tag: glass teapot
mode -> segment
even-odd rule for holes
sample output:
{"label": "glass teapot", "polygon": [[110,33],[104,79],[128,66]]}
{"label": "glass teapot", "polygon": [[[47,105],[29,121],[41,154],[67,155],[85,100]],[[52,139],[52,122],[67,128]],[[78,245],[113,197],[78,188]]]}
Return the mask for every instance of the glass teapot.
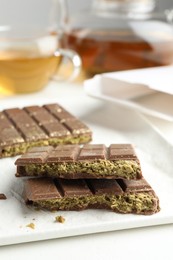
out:
{"label": "glass teapot", "polygon": [[83,6],[77,0],[69,1],[66,2],[67,8],[67,18],[64,25],[64,34],[62,44],[65,48],[69,48],[78,52],[82,59],[84,72],[87,77],[99,73],[150,67],[166,65],[173,63],[173,28],[172,24],[173,12],[170,10],[166,10],[162,12],[158,12],[157,1],[153,0],[99,0],[87,1]]}

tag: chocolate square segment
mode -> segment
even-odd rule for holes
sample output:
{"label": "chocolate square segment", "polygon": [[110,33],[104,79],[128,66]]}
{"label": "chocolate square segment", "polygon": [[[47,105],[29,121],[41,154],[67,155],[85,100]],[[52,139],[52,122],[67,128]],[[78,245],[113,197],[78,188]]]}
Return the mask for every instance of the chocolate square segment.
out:
{"label": "chocolate square segment", "polygon": [[21,109],[8,109],[3,111],[5,112],[5,113],[14,124],[17,129],[22,135],[26,141],[36,141],[46,139],[49,137],[46,134],[37,124],[27,113],[25,110]]}
{"label": "chocolate square segment", "polygon": [[41,152],[39,153],[45,152],[50,153],[53,149],[53,147],[51,146],[43,146],[39,147],[32,147],[27,150],[27,153],[36,153],[34,152],[38,153]]}
{"label": "chocolate square segment", "polygon": [[40,107],[36,105],[34,106],[30,106],[24,107],[24,110],[28,112],[30,115],[34,115],[37,114],[37,111],[38,113],[41,109],[42,111],[42,107]]}
{"label": "chocolate square segment", "polygon": [[77,119],[73,118],[74,119],[68,119],[63,122],[64,126],[68,128],[67,129],[75,135],[79,135],[80,134],[89,132],[89,130],[86,125]]}
{"label": "chocolate square segment", "polygon": [[92,193],[90,189],[88,187],[85,181],[83,180],[67,180],[59,179],[59,183],[62,191],[65,197],[77,196],[81,196],[92,195]]}
{"label": "chocolate square segment", "polygon": [[91,180],[88,180],[89,185],[93,191],[95,195],[100,194],[119,194],[117,195],[123,194],[123,190],[122,189],[119,185],[116,180],[99,179],[95,179]]}
{"label": "chocolate square segment", "polygon": [[35,123],[32,118],[30,118],[28,114],[23,110],[21,109],[16,108],[14,109],[8,109],[4,110],[5,114],[13,121],[15,125],[35,125]]}
{"label": "chocolate square segment", "polygon": [[84,145],[78,157],[78,160],[88,160],[103,159],[103,160],[106,159],[106,155],[107,153],[105,145],[101,144],[97,145],[99,144],[94,144],[90,145]]}
{"label": "chocolate square segment", "polygon": [[152,189],[151,187],[148,183],[143,177],[142,179],[136,180],[138,181],[134,180],[118,180],[118,181],[122,188],[125,192],[132,192],[137,191],[135,192],[147,191],[151,191]]}
{"label": "chocolate square segment", "polygon": [[75,117],[59,105],[57,104],[50,104],[43,106],[56,117],[60,122],[64,122],[68,119],[72,119],[75,118]]}
{"label": "chocolate square segment", "polygon": [[47,134],[44,133],[42,129],[38,128],[40,127],[35,124],[36,125],[19,124],[18,122],[18,129],[22,132],[25,137],[25,140],[28,141],[35,141],[48,139],[48,138]]}
{"label": "chocolate square segment", "polygon": [[42,125],[54,122],[56,122],[55,116],[54,118],[44,107],[34,106],[30,106],[32,107],[26,107],[24,108],[36,121],[39,125]]}
{"label": "chocolate square segment", "polygon": [[20,133],[16,130],[14,126],[11,122],[3,112],[0,112],[0,150],[1,152],[1,147],[7,146],[12,145],[16,143],[18,144],[20,143],[24,143],[24,140]]}
{"label": "chocolate square segment", "polygon": [[136,154],[132,145],[128,144],[121,144],[115,145],[117,144],[112,144],[111,146],[110,144],[109,151],[109,159],[112,160],[136,160],[137,158]]}
{"label": "chocolate square segment", "polygon": [[34,164],[32,163],[37,164],[41,164],[45,162],[48,155],[48,153],[46,152],[35,152],[31,153],[24,154],[19,158],[18,158],[16,162],[18,166],[19,165],[21,165]]}
{"label": "chocolate square segment", "polygon": [[22,137],[15,128],[7,127],[3,129],[0,132],[0,146],[7,146],[15,144],[24,143],[24,139]]}
{"label": "chocolate square segment", "polygon": [[78,145],[67,145],[65,146],[59,146],[54,150],[50,153],[47,159],[47,163],[54,162],[61,162],[66,161],[64,162],[72,161],[72,162],[76,160],[76,158],[78,155],[80,148]]}
{"label": "chocolate square segment", "polygon": [[4,129],[9,128],[7,129],[11,128],[15,129],[14,128],[13,124],[12,126],[9,120],[4,113],[0,112],[0,131],[2,131]]}
{"label": "chocolate square segment", "polygon": [[25,186],[25,195],[27,200],[33,202],[31,201],[47,200],[59,198],[61,198],[61,195],[57,189],[55,184],[54,184],[53,180],[47,178],[43,178],[41,179],[30,179],[26,181]]}
{"label": "chocolate square segment", "polygon": [[43,127],[47,134],[51,137],[61,137],[61,138],[65,137],[70,136],[70,131],[61,124],[58,122],[51,122],[47,124],[43,124]]}

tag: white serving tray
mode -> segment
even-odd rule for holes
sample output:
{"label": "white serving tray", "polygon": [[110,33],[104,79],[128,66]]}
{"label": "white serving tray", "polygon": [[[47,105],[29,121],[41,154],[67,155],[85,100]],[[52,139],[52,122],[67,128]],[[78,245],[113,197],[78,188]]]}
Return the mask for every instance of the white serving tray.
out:
{"label": "white serving tray", "polygon": [[[160,199],[161,211],[151,216],[126,215],[118,214],[104,210],[89,210],[78,212],[73,211],[69,212],[57,212],[37,211],[26,206],[22,201],[19,195],[22,188],[22,180],[14,176],[15,172],[15,168],[14,163],[17,158],[8,158],[0,160],[0,173],[1,177],[0,188],[0,192],[7,194],[7,200],[0,200],[0,207],[1,211],[0,218],[0,245],[4,245],[34,241],[40,240],[73,236],[92,233],[112,231],[133,228],[173,223],[173,209],[172,205],[173,197],[173,183],[172,164],[170,150],[157,133],[136,113],[115,105],[113,106],[106,106],[101,102],[87,97],[79,86],[63,86],[59,89],[52,85],[49,89],[37,94],[19,97],[2,99],[0,103],[1,109],[9,107],[28,105],[41,104],[53,102],[58,102],[68,109],[75,115],[79,117],[91,127],[94,133],[93,143],[104,143],[108,145],[111,143],[132,143],[136,146],[136,150],[141,161],[144,176],[150,183],[156,192]],[[58,215],[62,215],[65,219],[65,223],[56,223],[54,218]],[[26,226],[31,223],[35,223],[35,230]],[[159,168],[155,163],[159,161]],[[161,148],[158,154],[159,146]]]}
{"label": "white serving tray", "polygon": [[86,93],[94,97],[116,103],[138,111],[142,113],[163,119],[173,122],[173,66],[165,66],[156,68],[142,69],[110,73],[103,74],[97,75],[93,78],[85,81],[84,85]]}

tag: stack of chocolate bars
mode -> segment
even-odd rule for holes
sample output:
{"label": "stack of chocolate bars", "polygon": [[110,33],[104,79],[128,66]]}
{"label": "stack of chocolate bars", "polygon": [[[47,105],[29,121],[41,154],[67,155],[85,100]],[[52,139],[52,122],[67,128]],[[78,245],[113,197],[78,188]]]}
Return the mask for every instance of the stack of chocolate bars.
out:
{"label": "stack of chocolate bars", "polygon": [[[82,143],[88,143],[92,138],[92,133],[90,129],[82,122],[58,104],[49,104],[42,106],[29,106],[21,109],[19,108],[6,109],[0,112],[0,158],[15,156],[15,155],[22,154],[27,151],[28,148],[37,146],[46,145],[52,145]],[[0,200],[7,199],[5,195],[0,193]]]}
{"label": "stack of chocolate bars", "polygon": [[17,108],[3,110],[0,114],[0,157],[5,157],[24,154],[16,160],[17,169],[16,176],[19,177],[27,176],[32,177],[25,180],[25,189],[24,194],[27,203],[36,207],[51,210],[81,210],[89,208],[100,209],[107,209],[121,213],[152,214],[159,211],[159,200],[154,191],[142,176],[140,163],[135,153],[133,146],[129,144],[113,144],[108,147],[102,144],[88,144],[92,139],[92,132],[86,125],[63,108],[57,104],[51,104],[42,106],[32,106],[21,109]]}
{"label": "stack of chocolate bars", "polygon": [[47,146],[31,148],[26,153],[16,160],[17,170],[16,176],[37,176],[37,178],[31,178],[25,181],[25,196],[26,202],[39,208],[44,208],[50,210],[81,210],[89,208],[100,209],[109,209],[121,213],[152,214],[159,211],[159,200],[155,193],[151,187],[142,176],[140,163],[131,144],[113,144],[108,147],[102,144],[86,144],[81,147],[80,145],[62,145],[55,148],[51,146]]}

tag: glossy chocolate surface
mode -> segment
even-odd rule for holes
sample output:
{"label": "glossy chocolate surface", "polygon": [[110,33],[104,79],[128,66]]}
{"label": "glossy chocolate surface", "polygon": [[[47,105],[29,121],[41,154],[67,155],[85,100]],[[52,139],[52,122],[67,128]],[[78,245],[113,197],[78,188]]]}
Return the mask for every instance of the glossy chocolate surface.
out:
{"label": "glossy chocolate surface", "polygon": [[42,106],[34,106],[26,107],[22,109],[17,108],[7,109],[1,112],[0,113],[0,157],[4,157],[13,156],[17,154],[21,154],[26,151],[30,147],[44,145],[57,145],[65,143],[86,143],[92,140],[92,134],[90,129],[82,122],[58,104],[49,104]]}
{"label": "glossy chocolate surface", "polygon": [[140,179],[142,176],[139,160],[132,145],[130,144],[111,144],[108,148],[103,144],[86,144],[82,146],[78,145],[60,145],[55,148],[50,146],[37,148],[38,147],[31,148],[24,154],[16,160],[15,164],[17,165],[17,172],[16,176],[39,176],[58,177],[70,179],[89,178],[115,178],[136,179]]}
{"label": "glossy chocolate surface", "polygon": [[35,178],[26,180],[25,185],[25,193],[26,203],[50,210],[80,210],[88,208],[92,208],[111,209],[116,212],[125,213],[150,214],[155,213],[159,211],[159,201],[152,188],[145,179],[134,181],[129,181],[127,182],[123,180],[99,180],[95,179],[85,180],[69,180],[61,179],[39,178]]}

